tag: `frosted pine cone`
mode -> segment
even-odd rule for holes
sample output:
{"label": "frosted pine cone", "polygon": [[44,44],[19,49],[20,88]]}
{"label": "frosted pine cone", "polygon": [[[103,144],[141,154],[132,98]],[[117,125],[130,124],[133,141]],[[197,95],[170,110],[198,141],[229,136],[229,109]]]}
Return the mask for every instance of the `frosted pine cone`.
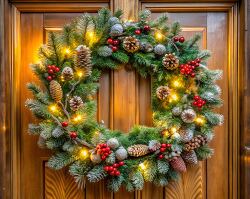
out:
{"label": "frosted pine cone", "polygon": [[168,86],[161,86],[157,88],[156,93],[157,97],[161,100],[165,100],[169,95],[170,94],[170,90]]}
{"label": "frosted pine cone", "polygon": [[136,157],[143,156],[149,153],[149,147],[146,145],[140,144],[136,144],[138,145],[133,145],[129,147],[128,148],[128,153],[131,157],[132,156]]}
{"label": "frosted pine cone", "polygon": [[175,56],[174,52],[173,54],[171,53],[167,53],[163,58],[162,62],[164,67],[169,70],[173,70],[177,68],[178,68],[179,64],[179,59]]}
{"label": "frosted pine cone", "polygon": [[155,46],[154,49],[154,53],[158,55],[164,55],[166,51],[166,47],[164,45],[160,44],[159,44]]}
{"label": "frosted pine cone", "polygon": [[150,43],[146,42],[142,42],[144,43],[141,43],[140,48],[141,51],[146,52],[152,52],[153,51],[153,47]]}
{"label": "frosted pine cone", "polygon": [[122,160],[126,159],[128,157],[128,153],[126,149],[123,147],[119,147],[119,148],[115,153],[117,160],[121,161]]}
{"label": "frosted pine cone", "polygon": [[62,74],[65,80],[69,80],[73,78],[74,73],[72,68],[70,67],[66,67],[62,70]]}
{"label": "frosted pine cone", "polygon": [[83,106],[83,102],[81,98],[82,97],[76,96],[75,96],[71,98],[69,102],[70,106],[70,108],[74,111],[78,110],[79,108]]}
{"label": "frosted pine cone", "polygon": [[126,36],[123,42],[123,48],[128,52],[134,53],[134,52],[138,51],[140,47],[140,43],[139,40],[134,37],[130,36],[127,37]]}
{"label": "frosted pine cone", "polygon": [[159,149],[160,149],[161,145],[161,143],[159,141],[155,140],[151,140],[150,142],[149,140],[149,144],[148,147],[150,151],[155,151]]}
{"label": "frosted pine cone", "polygon": [[182,112],[182,108],[180,107],[174,107],[172,110],[172,114],[175,116],[179,116]]}
{"label": "frosted pine cone", "polygon": [[112,149],[116,149],[119,145],[119,141],[115,138],[111,138],[107,141],[107,145]]}
{"label": "frosted pine cone", "polygon": [[63,96],[63,92],[61,86],[57,81],[53,80],[50,82],[49,90],[50,88],[50,94],[53,99],[57,102],[61,101]]}
{"label": "frosted pine cone", "polygon": [[184,110],[181,114],[181,119],[186,123],[192,123],[194,120],[196,116],[196,114],[194,110],[192,109],[188,109]]}
{"label": "frosted pine cone", "polygon": [[184,149],[186,151],[191,151],[195,149],[200,147],[201,146],[206,144],[207,143],[207,139],[204,137],[200,135],[196,135],[198,136],[193,137],[190,141],[185,144]]}
{"label": "frosted pine cone", "polygon": [[181,157],[178,157],[170,161],[170,163],[174,170],[181,172],[186,172],[186,167],[185,163]]}
{"label": "frosted pine cone", "polygon": [[181,135],[181,139],[183,142],[187,142],[190,141],[193,137],[193,131],[190,129],[182,129],[179,131],[180,137]]}
{"label": "frosted pine cone", "polygon": [[184,152],[182,155],[182,157],[184,160],[186,162],[190,164],[197,164],[198,163],[198,159],[196,154],[195,151],[191,150],[193,151],[188,152]]}
{"label": "frosted pine cone", "polygon": [[83,72],[85,76],[89,76],[90,75],[92,70],[91,55],[91,51],[87,46],[83,45],[79,45],[76,49],[76,61],[75,65],[77,70],[79,70]]}

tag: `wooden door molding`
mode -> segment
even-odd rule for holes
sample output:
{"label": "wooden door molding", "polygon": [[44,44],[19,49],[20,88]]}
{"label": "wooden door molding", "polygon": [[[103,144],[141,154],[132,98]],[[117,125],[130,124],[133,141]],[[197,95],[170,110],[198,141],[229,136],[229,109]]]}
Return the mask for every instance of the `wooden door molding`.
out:
{"label": "wooden door molding", "polygon": [[[24,4],[22,0],[12,0],[13,4],[8,6],[4,0],[0,0],[6,4],[6,8],[10,9],[7,17],[5,17],[11,20],[4,23],[9,23],[9,27],[5,28],[6,38],[10,37],[9,42],[5,41],[5,49],[10,48],[9,53],[5,53],[8,58],[1,63],[1,72],[4,66],[4,73],[1,73],[1,85],[3,81],[6,87],[1,95],[1,99],[4,99],[0,107],[3,112],[0,118],[1,130],[7,142],[6,150],[9,154],[8,160],[10,163],[10,173],[5,173],[6,179],[11,178],[10,185],[7,191],[0,190],[0,196],[5,192],[7,193],[6,198],[12,198],[16,199],[20,198],[20,150],[18,132],[20,125],[17,119],[19,114],[18,110],[21,105],[18,96],[20,96],[19,83],[17,76],[20,71],[20,13],[25,12],[94,12],[103,6],[109,7],[113,10],[120,8],[125,8],[132,11],[127,11],[126,18],[131,17],[136,18],[138,9],[147,8],[155,12],[199,12],[206,11],[213,12],[220,11],[227,12],[229,17],[229,65],[229,73],[223,75],[228,75],[230,80],[229,85],[229,93],[230,98],[228,106],[230,107],[229,118],[229,142],[231,146],[229,151],[230,163],[229,181],[230,199],[236,199],[238,195],[239,181],[239,131],[240,121],[239,112],[240,92],[238,84],[240,70],[238,66],[239,60],[238,50],[240,47],[237,40],[238,36],[238,11],[237,3],[166,3],[171,1],[167,1],[159,0],[155,3],[149,0],[141,1],[134,0],[132,4],[130,0],[123,1],[119,0],[107,1],[103,0],[87,1],[82,0],[77,1],[61,0],[56,1],[36,0],[26,0]],[[142,198],[141,192],[137,192],[135,198]],[[6,169],[0,166],[1,172]],[[6,159],[6,154],[4,154],[2,159]],[[218,2],[210,0],[205,2]],[[1,34],[5,29],[0,29]],[[0,154],[0,161],[2,158],[2,154]],[[183,2],[193,2],[191,1],[182,1]]]}

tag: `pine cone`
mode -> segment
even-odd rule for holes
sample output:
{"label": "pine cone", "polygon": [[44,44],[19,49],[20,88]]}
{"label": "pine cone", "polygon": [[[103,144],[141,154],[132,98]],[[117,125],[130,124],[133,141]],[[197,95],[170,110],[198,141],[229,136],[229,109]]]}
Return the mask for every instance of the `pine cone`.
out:
{"label": "pine cone", "polygon": [[63,96],[63,92],[61,86],[57,81],[53,80],[50,82],[49,88],[50,90],[50,94],[53,99],[57,102],[61,101]]}
{"label": "pine cone", "polygon": [[185,151],[189,151],[188,152],[200,147],[201,146],[206,144],[207,143],[207,139],[204,137],[200,135],[197,135],[188,142],[185,144],[184,149]]}
{"label": "pine cone", "polygon": [[128,52],[134,53],[134,52],[138,51],[140,47],[140,43],[139,40],[134,37],[130,36],[127,37],[126,36],[123,42],[123,48]]}
{"label": "pine cone", "polygon": [[188,152],[184,152],[182,155],[183,160],[187,163],[192,164],[197,164],[198,163],[198,159],[196,154],[195,151],[191,150],[193,151]]}
{"label": "pine cone", "polygon": [[75,96],[71,98],[69,102],[70,106],[70,108],[74,111],[78,110],[79,108],[83,106],[83,102],[81,98],[79,96]]}
{"label": "pine cone", "polygon": [[140,46],[140,50],[144,52],[152,52],[153,51],[153,47],[150,43],[146,42],[142,42]]}
{"label": "pine cone", "polygon": [[62,70],[62,74],[65,80],[69,80],[73,78],[74,73],[72,68],[70,67],[66,67]]}
{"label": "pine cone", "polygon": [[181,119],[186,123],[192,123],[194,120],[196,116],[196,114],[194,110],[192,109],[188,109],[184,110],[181,114]]}
{"label": "pine cone", "polygon": [[150,139],[149,144],[148,146],[150,151],[155,151],[159,149],[160,149],[161,145],[162,144],[158,141],[156,140],[151,140]]}
{"label": "pine cone", "polygon": [[155,46],[154,49],[154,53],[161,56],[162,54],[163,56],[166,52],[166,47],[164,45],[160,44],[159,44]]}
{"label": "pine cone", "polygon": [[132,156],[136,157],[143,156],[149,153],[149,149],[147,145],[139,144],[135,145],[133,145],[129,147],[128,148],[128,153],[131,157]]}
{"label": "pine cone", "polygon": [[190,129],[182,129],[179,131],[180,137],[181,135],[181,139],[183,142],[187,142],[190,141],[193,137],[193,131]]}
{"label": "pine cone", "polygon": [[178,157],[170,161],[170,163],[174,170],[181,172],[186,172],[186,167],[185,163],[181,157]]}
{"label": "pine cone", "polygon": [[177,68],[178,68],[179,64],[179,60],[178,59],[175,55],[173,52],[173,54],[171,53],[167,53],[163,58],[162,62],[164,67],[169,70],[173,70]]}
{"label": "pine cone", "polygon": [[83,75],[89,76],[91,74],[92,70],[91,55],[91,51],[88,47],[83,45],[79,45],[76,49],[76,56],[77,54],[76,61],[76,69],[79,70],[85,74]]}
{"label": "pine cone", "polygon": [[168,86],[161,86],[157,88],[156,93],[157,97],[161,100],[165,100],[168,96],[170,94],[170,90]]}

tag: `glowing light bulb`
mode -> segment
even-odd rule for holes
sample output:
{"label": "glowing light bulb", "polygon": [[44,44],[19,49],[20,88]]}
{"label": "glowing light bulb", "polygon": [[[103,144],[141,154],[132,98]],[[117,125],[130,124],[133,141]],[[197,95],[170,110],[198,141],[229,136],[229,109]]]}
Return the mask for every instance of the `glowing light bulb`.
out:
{"label": "glowing light bulb", "polygon": [[51,106],[50,104],[48,108],[50,112],[54,113],[58,111],[58,108],[56,104],[51,104]]}
{"label": "glowing light bulb", "polygon": [[78,114],[73,117],[73,122],[77,123],[83,120],[83,116]]}
{"label": "glowing light bulb", "polygon": [[80,79],[83,75],[83,72],[82,71],[78,71],[77,74],[77,75]]}
{"label": "glowing light bulb", "polygon": [[196,121],[194,122],[198,125],[204,125],[204,124],[206,121],[204,117],[202,116],[197,116],[194,121]]}
{"label": "glowing light bulb", "polygon": [[179,88],[183,87],[183,82],[179,79],[175,79],[177,80],[172,81],[172,86],[175,88]]}
{"label": "glowing light bulb", "polygon": [[88,157],[89,153],[87,149],[86,148],[82,148],[79,153],[79,157],[82,159],[86,159]]}
{"label": "glowing light bulb", "polygon": [[158,31],[155,33],[155,39],[159,41],[163,40],[164,36],[163,34]]}
{"label": "glowing light bulb", "polygon": [[145,170],[146,168],[145,162],[139,164],[139,168],[142,170]]}
{"label": "glowing light bulb", "polygon": [[173,134],[177,132],[177,128],[176,127],[172,127],[171,129],[171,133],[173,133]]}
{"label": "glowing light bulb", "polygon": [[70,52],[71,52],[69,48],[66,48],[65,47],[64,52],[66,55],[70,54]]}
{"label": "glowing light bulb", "polygon": [[170,96],[169,101],[170,103],[173,102],[177,101],[179,98],[177,94],[175,93],[171,93]]}
{"label": "glowing light bulb", "polygon": [[170,134],[169,130],[165,129],[161,132],[164,137],[169,137],[170,135]]}

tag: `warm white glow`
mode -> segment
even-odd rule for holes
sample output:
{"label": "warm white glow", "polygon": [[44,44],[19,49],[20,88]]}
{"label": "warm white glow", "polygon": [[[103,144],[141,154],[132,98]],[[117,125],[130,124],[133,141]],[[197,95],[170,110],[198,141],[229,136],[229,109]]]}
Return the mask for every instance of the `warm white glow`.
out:
{"label": "warm white glow", "polygon": [[202,116],[197,116],[195,119],[195,123],[199,125],[203,125],[206,121],[204,117]]}
{"label": "warm white glow", "polygon": [[139,166],[140,169],[145,170],[146,168],[146,166],[144,162],[142,163],[140,163]]}
{"label": "warm white glow", "polygon": [[159,41],[163,40],[164,36],[161,32],[157,31],[155,34],[155,39]]}
{"label": "warm white glow", "polygon": [[173,102],[177,101],[179,98],[177,94],[173,92],[173,93],[170,94],[169,101],[170,103]]}
{"label": "warm white glow", "polygon": [[82,121],[83,120],[83,116],[79,114],[78,114],[76,115],[72,118],[72,119],[74,123],[78,123]]}
{"label": "warm white glow", "polygon": [[83,148],[82,148],[79,153],[79,157],[82,159],[83,159],[87,158],[89,154],[87,149]]}
{"label": "warm white glow", "polygon": [[181,80],[177,79],[172,81],[172,86],[175,88],[179,88],[183,87],[183,82]]}
{"label": "warm white glow", "polygon": [[50,104],[52,105],[48,105],[50,106],[48,107],[50,112],[54,113],[58,111],[58,108],[56,104]]}
{"label": "warm white glow", "polygon": [[65,47],[64,52],[66,55],[70,54],[70,52],[71,52],[69,48],[66,48]]}
{"label": "warm white glow", "polygon": [[77,75],[80,79],[83,75],[83,72],[82,71],[78,71],[77,74]]}
{"label": "warm white glow", "polygon": [[176,127],[172,127],[171,129],[171,133],[176,133],[177,132],[177,128]]}

